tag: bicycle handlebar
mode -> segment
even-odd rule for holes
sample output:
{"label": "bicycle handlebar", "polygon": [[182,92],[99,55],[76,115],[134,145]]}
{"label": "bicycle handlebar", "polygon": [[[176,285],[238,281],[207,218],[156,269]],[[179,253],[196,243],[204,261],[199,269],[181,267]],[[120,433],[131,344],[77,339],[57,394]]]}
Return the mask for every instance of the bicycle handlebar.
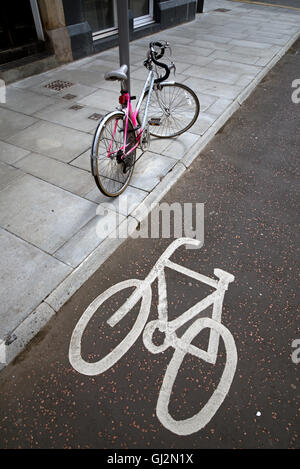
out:
{"label": "bicycle handlebar", "polygon": [[[170,73],[170,68],[165,64],[161,62],[158,62],[157,58],[158,59],[162,58],[165,52],[166,47],[168,46],[167,43],[165,45],[159,42],[151,42],[149,46],[150,50],[150,55],[152,62],[161,68],[165,69],[165,75],[162,77],[158,78],[154,80],[154,83],[159,83],[165,80],[169,77]],[[160,52],[156,52],[154,48],[154,47],[158,47],[160,48]]]}

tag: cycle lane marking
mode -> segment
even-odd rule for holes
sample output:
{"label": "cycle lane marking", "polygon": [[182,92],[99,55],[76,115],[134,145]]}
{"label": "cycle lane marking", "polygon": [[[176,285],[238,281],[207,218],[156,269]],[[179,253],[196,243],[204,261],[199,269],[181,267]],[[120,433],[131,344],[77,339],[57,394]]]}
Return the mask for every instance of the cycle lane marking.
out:
{"label": "cycle lane marking", "polygon": [[[234,339],[229,330],[221,324],[221,318],[224,295],[229,283],[235,279],[232,275],[220,269],[214,269],[215,275],[219,277],[219,281],[215,280],[173,263],[168,259],[178,247],[184,244],[198,244],[187,238],[182,238],[173,242],[160,257],[144,280],[130,279],[114,285],[97,297],[85,311],[76,325],[72,335],[69,351],[69,360],[72,366],[80,373],[91,376],[103,373],[120,360],[142,334],[144,344],[149,351],[156,354],[164,351],[172,345],[174,353],[168,365],[159,394],[156,410],[157,416],[162,425],[170,431],[178,435],[188,435],[196,432],[205,427],[215,414],[223,402],[229,390],[235,374],[237,363],[237,353]],[[174,420],[168,412],[171,394],[178,372],[186,354],[189,353],[211,364],[215,364],[218,353],[220,334],[225,345],[226,351],[226,364],[217,388],[202,409],[192,417],[184,420]],[[138,316],[131,330],[114,350],[94,364],[87,362],[81,358],[81,340],[83,333],[92,317],[100,306],[109,298],[117,292],[133,286],[137,289],[125,302],[106,322],[113,327],[132,309],[142,297],[142,302]],[[216,291],[199,302],[173,321],[168,322],[168,302],[164,269],[167,266],[190,277],[215,287]],[[151,284],[157,277],[159,282],[159,292],[158,321],[152,321],[145,326],[149,316],[152,295]],[[182,337],[178,338],[175,332],[180,327],[193,318],[213,303],[213,318],[202,318],[195,321],[185,332]],[[210,334],[208,351],[199,349],[191,344],[192,340],[205,328],[210,328]],[[153,333],[157,327],[165,333],[165,343],[159,346],[155,345],[152,340]]]}

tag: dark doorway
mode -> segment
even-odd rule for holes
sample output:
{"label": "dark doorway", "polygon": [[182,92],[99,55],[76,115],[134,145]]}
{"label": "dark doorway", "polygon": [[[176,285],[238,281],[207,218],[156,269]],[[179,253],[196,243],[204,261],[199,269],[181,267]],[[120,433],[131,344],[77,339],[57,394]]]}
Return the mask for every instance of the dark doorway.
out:
{"label": "dark doorway", "polygon": [[1,0],[0,5],[0,51],[16,48],[37,41],[37,35],[30,3],[30,0]]}

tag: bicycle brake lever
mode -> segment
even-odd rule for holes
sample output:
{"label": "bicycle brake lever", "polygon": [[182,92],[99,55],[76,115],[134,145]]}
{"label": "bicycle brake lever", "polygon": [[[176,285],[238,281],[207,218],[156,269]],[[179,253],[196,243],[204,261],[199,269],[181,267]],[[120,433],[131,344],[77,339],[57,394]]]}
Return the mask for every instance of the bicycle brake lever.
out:
{"label": "bicycle brake lever", "polygon": [[174,77],[176,73],[176,67],[174,62],[171,62],[171,65],[169,66],[168,67],[171,73],[171,70],[175,71],[174,72]]}

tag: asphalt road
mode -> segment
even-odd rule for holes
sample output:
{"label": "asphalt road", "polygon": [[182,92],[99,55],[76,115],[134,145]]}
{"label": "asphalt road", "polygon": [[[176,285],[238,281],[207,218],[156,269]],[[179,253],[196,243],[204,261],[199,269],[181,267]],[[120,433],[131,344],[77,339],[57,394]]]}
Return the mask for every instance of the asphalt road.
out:
{"label": "asphalt road", "polygon": [[[292,448],[299,448],[299,366],[291,358],[293,341],[300,338],[296,293],[299,259],[297,254],[298,228],[297,158],[299,154],[299,104],[292,103],[292,82],[300,77],[299,41],[265,79],[242,107],[224,127],[164,199],[168,203],[205,203],[205,242],[201,249],[194,250],[178,249],[172,259],[179,264],[213,278],[214,268],[220,268],[236,276],[226,292],[223,307],[222,322],[232,335],[237,350],[238,360],[233,380],[224,401],[201,430],[187,436],[179,435],[182,426],[180,421],[190,418],[204,407],[220,382],[226,362],[224,343],[220,341],[219,354],[215,366],[187,353],[178,371],[168,409],[170,415],[179,422],[175,431],[170,431],[159,420],[156,413],[157,400],[167,367],[174,354],[172,347],[159,354],[150,353],[141,336],[123,358],[102,374],[88,376],[78,372],[69,364],[68,353],[71,335],[79,318],[94,299],[112,285],[131,278],[144,279],[170,243],[170,239],[130,239],[111,257],[73,297],[21,355],[0,374],[0,448]],[[85,360],[95,362],[117,346],[133,325],[140,303],[113,329],[105,321],[122,305],[132,288],[113,295],[97,312],[88,324],[82,339],[82,352]],[[176,318],[212,291],[197,280],[166,268],[169,319]],[[207,349],[209,328],[194,337],[193,344],[203,350]],[[149,321],[157,317],[158,292],[154,282]],[[206,308],[198,317],[212,317],[211,308]],[[157,332],[154,343],[161,344],[165,337]],[[233,349],[231,345],[227,361],[232,359]]]}

